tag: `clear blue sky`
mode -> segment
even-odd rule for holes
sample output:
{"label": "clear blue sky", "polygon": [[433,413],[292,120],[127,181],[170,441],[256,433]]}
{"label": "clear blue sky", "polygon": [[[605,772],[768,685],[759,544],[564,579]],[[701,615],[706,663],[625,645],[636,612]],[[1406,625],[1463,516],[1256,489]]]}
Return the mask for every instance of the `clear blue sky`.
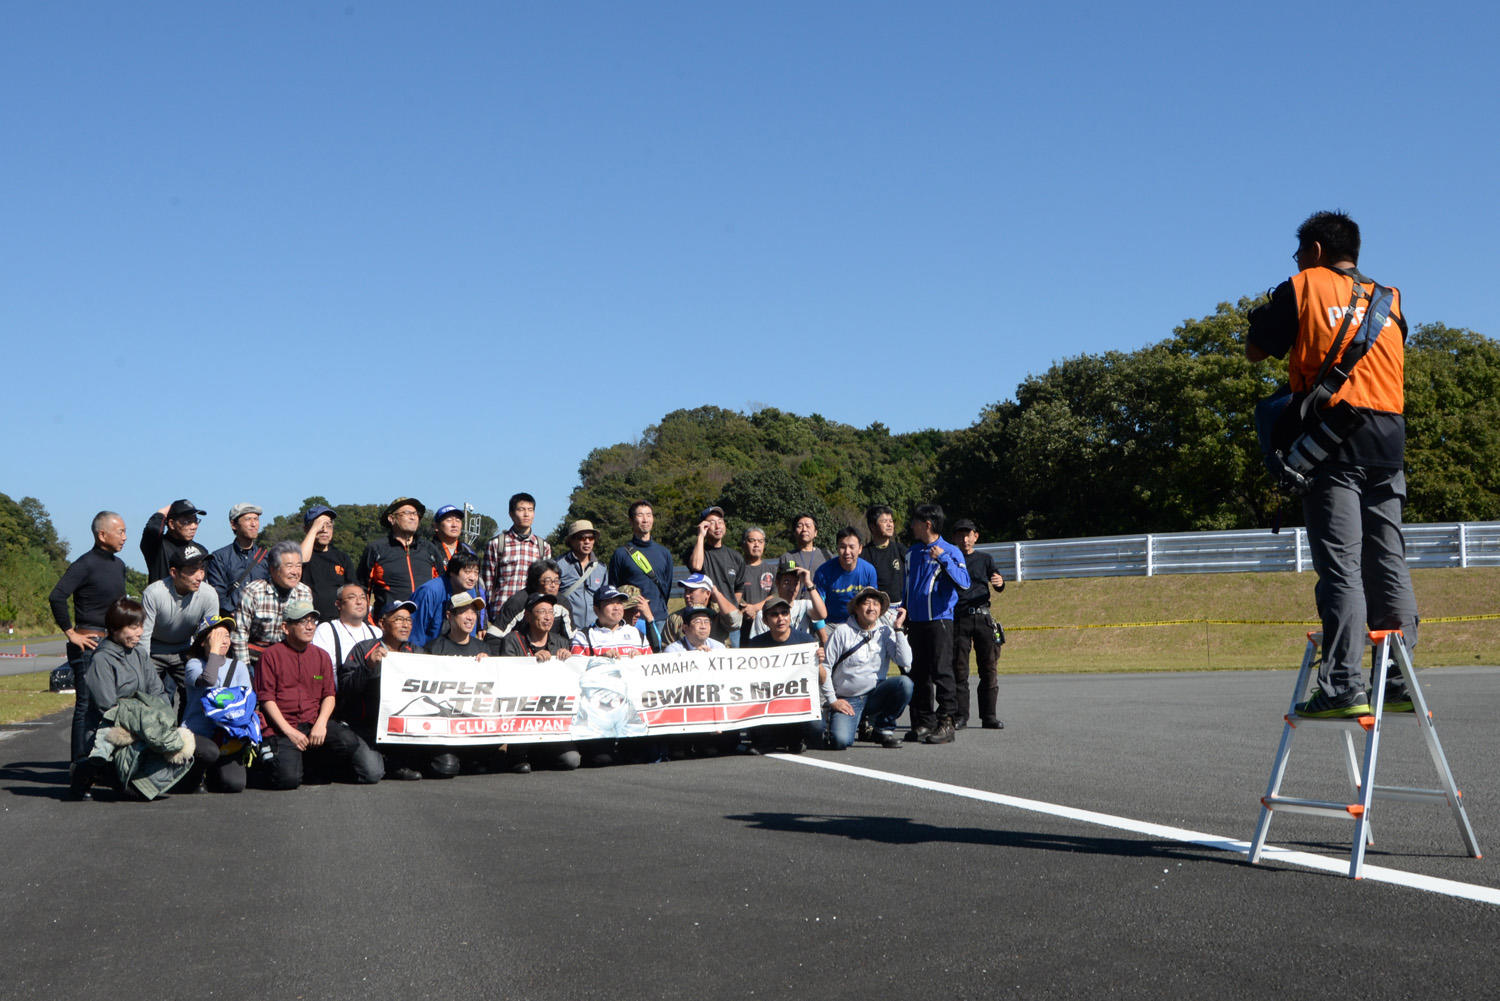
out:
{"label": "clear blue sky", "polygon": [[1132,4],[502,3],[46,4],[8,3],[0,36],[0,322],[5,344],[5,493],[40,497],[78,554],[94,510],[120,509],[135,539],[148,513],[182,495],[210,511],[199,539],[223,545],[229,505],[250,499],[279,514],[315,492],[339,502],[374,502],[411,492],[432,506],[469,500],[492,514],[519,488],[538,495],[540,525],[555,525],[590,448],[633,438],[674,407],[765,405],[899,431],[962,426],[1059,358],[1156,342],[1179,323],[1286,277],[1297,223],[1314,209],[1344,207],[1365,229],[1364,270],[1403,289],[1409,316],[1500,335],[1494,277],[1497,17],[1493,5]]}

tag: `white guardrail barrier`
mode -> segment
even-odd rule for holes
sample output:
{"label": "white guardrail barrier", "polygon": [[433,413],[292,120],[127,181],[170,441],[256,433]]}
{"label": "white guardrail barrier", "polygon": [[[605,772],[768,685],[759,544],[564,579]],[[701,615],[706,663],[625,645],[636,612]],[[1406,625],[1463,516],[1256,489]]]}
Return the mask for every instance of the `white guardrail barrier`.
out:
{"label": "white guardrail barrier", "polygon": [[[1154,534],[981,544],[977,548],[991,553],[1012,580],[1102,576],[1148,576],[1183,573],[1308,571],[1312,569],[1305,528],[1285,528],[1278,535],[1266,530]],[[1500,522],[1437,523],[1404,525],[1408,565],[1417,568],[1500,566]]]}

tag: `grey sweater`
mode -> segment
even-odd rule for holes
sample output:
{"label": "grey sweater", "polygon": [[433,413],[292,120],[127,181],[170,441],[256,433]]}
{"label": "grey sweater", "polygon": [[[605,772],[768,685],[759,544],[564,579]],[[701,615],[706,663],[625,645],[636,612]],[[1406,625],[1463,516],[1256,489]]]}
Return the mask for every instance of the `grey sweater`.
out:
{"label": "grey sweater", "polygon": [[218,594],[205,584],[192,594],[180,595],[169,577],[149,584],[142,593],[142,605],[146,615],[143,635],[140,643],[147,655],[183,653],[188,649],[198,626],[205,616],[217,615],[219,608]]}

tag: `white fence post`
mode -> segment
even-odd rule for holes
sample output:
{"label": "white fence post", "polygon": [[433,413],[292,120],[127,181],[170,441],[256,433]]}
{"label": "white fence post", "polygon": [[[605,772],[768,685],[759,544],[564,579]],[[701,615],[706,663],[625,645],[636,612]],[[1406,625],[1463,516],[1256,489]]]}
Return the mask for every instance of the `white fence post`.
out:
{"label": "white fence post", "polygon": [[1150,577],[1154,575],[1154,535],[1148,534],[1145,538],[1146,576]]}
{"label": "white fence post", "polygon": [[1014,572],[1013,576],[1014,580],[1019,581],[1023,580],[1021,543],[1017,541],[1014,545]]}
{"label": "white fence post", "polygon": [[1302,528],[1298,528],[1293,531],[1295,546],[1295,564],[1296,572],[1300,573],[1304,571],[1304,532]]}

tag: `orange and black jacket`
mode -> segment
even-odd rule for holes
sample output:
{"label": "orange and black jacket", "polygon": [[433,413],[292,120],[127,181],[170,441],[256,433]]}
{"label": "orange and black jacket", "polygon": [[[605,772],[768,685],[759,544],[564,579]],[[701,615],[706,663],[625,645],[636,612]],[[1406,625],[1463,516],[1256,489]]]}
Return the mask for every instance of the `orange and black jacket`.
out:
{"label": "orange and black jacket", "polygon": [[440,575],[445,562],[435,544],[428,538],[415,537],[409,546],[400,542],[392,534],[383,539],[372,541],[367,545],[358,568],[358,578],[370,589],[373,609],[378,613],[387,600],[409,600],[418,586]]}
{"label": "orange and black jacket", "polygon": [[[1333,344],[1351,300],[1354,278],[1342,271],[1321,266],[1303,270],[1274,289],[1269,303],[1250,311],[1248,341],[1273,357],[1287,357],[1292,391],[1302,394],[1312,387],[1324,358]],[[1404,456],[1404,344],[1407,334],[1399,290],[1395,290],[1390,315],[1367,354],[1353,366],[1348,380],[1330,403],[1345,401],[1362,412],[1367,420],[1330,457],[1331,461],[1363,467],[1401,468]],[[1347,350],[1363,317],[1363,301],[1351,321],[1340,354]]]}

